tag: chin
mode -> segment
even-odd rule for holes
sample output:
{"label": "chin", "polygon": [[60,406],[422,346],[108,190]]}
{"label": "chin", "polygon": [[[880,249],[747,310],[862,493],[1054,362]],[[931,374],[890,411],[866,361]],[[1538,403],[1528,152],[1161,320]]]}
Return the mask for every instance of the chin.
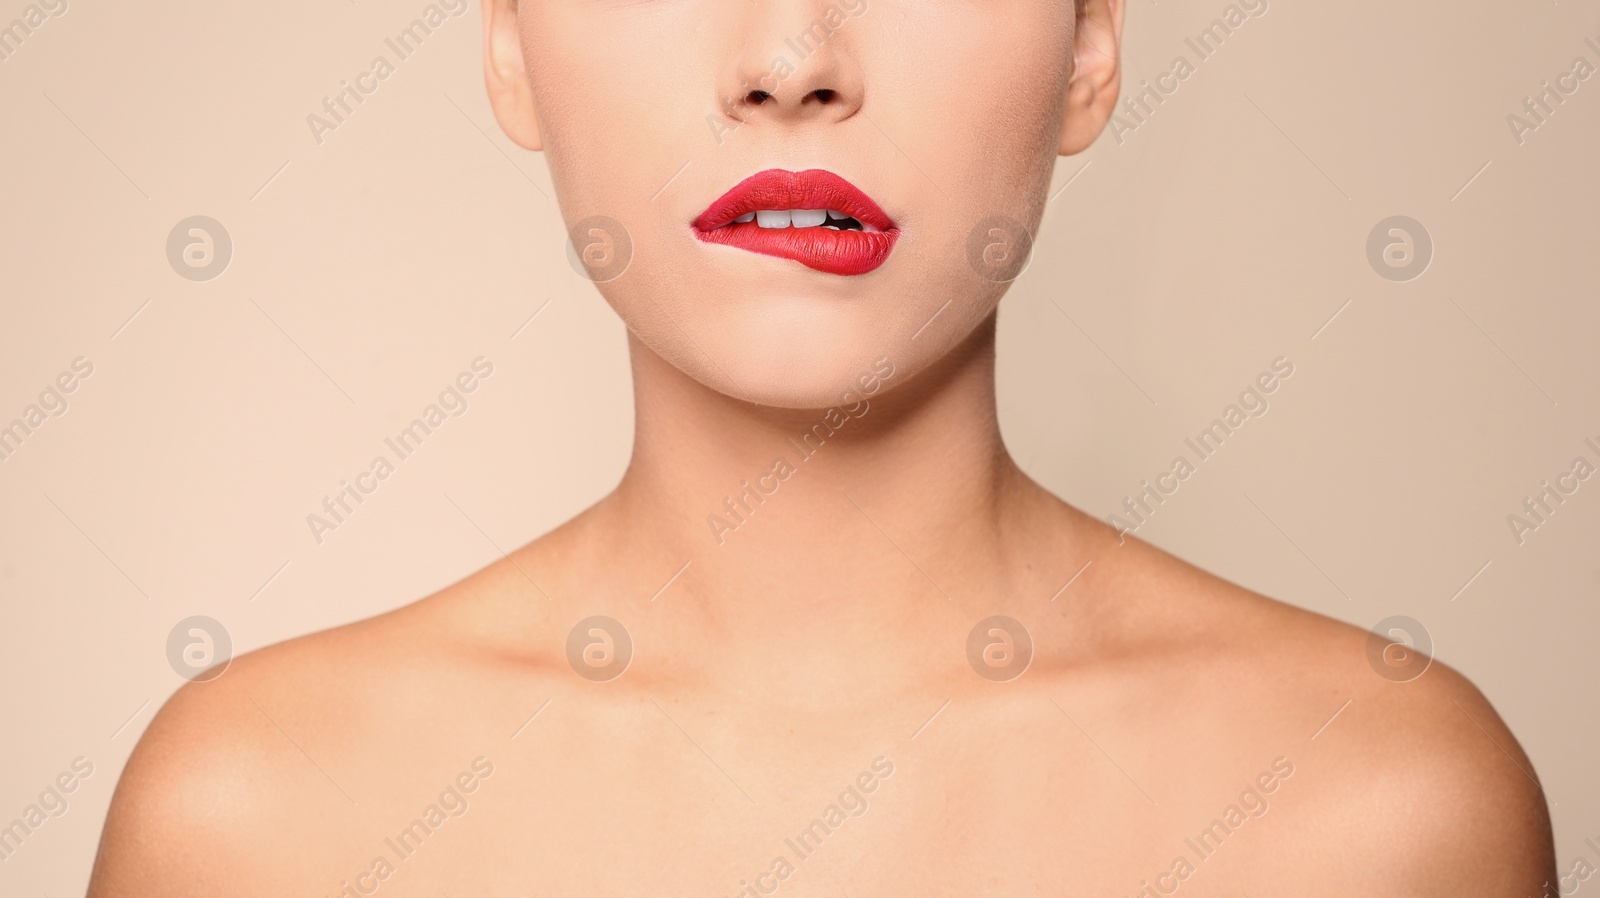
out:
{"label": "chin", "polygon": [[710,310],[668,311],[681,325],[669,334],[657,328],[636,328],[637,335],[665,361],[699,383],[732,398],[774,408],[819,409],[847,405],[865,396],[879,395],[905,380],[912,368],[901,336],[862,309],[846,310],[812,298],[750,296],[741,307],[720,314]]}
{"label": "chin", "polygon": [[[636,267],[616,282],[597,286],[639,339],[669,364],[701,384],[733,398],[775,408],[824,409],[897,388],[917,372],[934,364],[981,325],[997,304],[1006,286],[986,282],[972,287],[970,272],[945,271],[922,260],[894,260],[866,277],[845,279],[810,271],[796,263],[716,248],[721,266],[682,264],[690,252]],[[641,277],[648,270],[659,277]]]}
{"label": "chin", "polygon": [[699,341],[706,355],[683,369],[703,383],[732,397],[771,407],[798,409],[819,409],[850,402],[866,388],[877,394],[898,378],[885,379],[875,371],[889,368],[898,354],[890,343],[827,321],[775,326],[768,321],[751,320],[732,327],[722,327]]}

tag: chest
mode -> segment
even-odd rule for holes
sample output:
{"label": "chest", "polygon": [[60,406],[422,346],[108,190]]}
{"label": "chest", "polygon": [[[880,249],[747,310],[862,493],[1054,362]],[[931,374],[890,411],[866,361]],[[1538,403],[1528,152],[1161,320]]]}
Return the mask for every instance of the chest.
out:
{"label": "chest", "polygon": [[[1189,788],[1171,766],[1182,759],[1128,750],[1115,760],[1081,732],[1050,718],[1004,724],[952,714],[916,731],[880,721],[829,736],[805,725],[790,733],[771,721],[761,734],[651,708],[652,713],[573,721],[520,736],[483,757],[493,772],[449,780],[449,787],[395,802],[363,836],[373,855],[346,865],[351,875],[322,881],[348,887],[348,895],[630,895],[663,893],[731,898],[1010,894],[1043,895],[1222,895],[1273,880],[1282,835],[1266,812],[1226,814],[1237,802],[1233,787]],[[1225,816],[1224,832],[1210,826]]]}

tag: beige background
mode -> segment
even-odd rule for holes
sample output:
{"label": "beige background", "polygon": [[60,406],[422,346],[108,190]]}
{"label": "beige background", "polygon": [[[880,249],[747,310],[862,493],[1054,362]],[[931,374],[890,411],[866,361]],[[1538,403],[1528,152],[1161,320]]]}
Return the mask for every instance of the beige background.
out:
{"label": "beige background", "polygon": [[[49,821],[0,867],[0,894],[81,894],[116,774],[151,715],[180,682],[165,658],[167,631],[191,613],[222,620],[240,651],[391,608],[451,582],[573,515],[613,485],[627,459],[631,425],[623,326],[568,264],[545,164],[500,136],[482,95],[477,8],[449,21],[320,147],[304,121],[328,93],[363,70],[424,2],[126,3],[74,0],[0,63],[5,199],[0,205],[0,424],[17,416],[78,355],[95,371],[0,470],[1,822],[9,821],[80,754],[96,765],[64,816]],[[1600,77],[1591,78],[1519,147],[1505,118],[1581,55],[1600,66],[1600,6],[1594,1],[1492,3],[1270,0],[1135,131],[1060,163],[1033,264],[1004,302],[1000,335],[1002,420],[1008,442],[1031,475],[1101,517],[1160,470],[1276,356],[1292,358],[1296,373],[1139,534],[1242,584],[1368,628],[1393,613],[1423,621],[1440,657],[1475,679],[1523,741],[1552,800],[1563,872],[1600,832],[1599,479],[1591,480],[1519,548],[1504,518],[1580,454],[1600,463],[1600,363],[1595,358]],[[465,416],[452,420],[319,547],[304,520],[478,354],[496,364]],[[1225,2],[1128,0],[1128,87],[1162,73]],[[1368,231],[1396,213],[1422,221],[1437,246],[1430,268],[1408,284],[1380,279],[1365,255]],[[163,251],[173,225],[197,213],[221,220],[235,243],[227,272],[208,283],[178,278]],[[27,9],[20,0],[0,0],[0,26]]]}

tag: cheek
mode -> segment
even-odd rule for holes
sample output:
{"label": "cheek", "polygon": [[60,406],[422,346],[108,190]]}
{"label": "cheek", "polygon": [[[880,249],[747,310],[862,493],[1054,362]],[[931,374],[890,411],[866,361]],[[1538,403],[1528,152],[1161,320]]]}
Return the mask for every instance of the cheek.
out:
{"label": "cheek", "polygon": [[916,148],[902,144],[918,164],[938,167],[957,188],[972,186],[1006,194],[1030,191],[1035,185],[1015,179],[1052,171],[1061,129],[1073,41],[1071,5],[1030,0],[1027,5],[1010,4],[997,11],[955,6],[955,10],[909,16],[904,26],[878,36],[871,55],[869,86],[881,101],[889,93],[889,104],[880,103],[874,116],[891,118],[899,129],[912,135]]}
{"label": "cheek", "polygon": [[523,18],[523,45],[551,173],[570,220],[599,213],[625,222],[651,205],[651,199],[698,147],[692,139],[705,131],[704,143],[710,143],[706,115],[714,109],[704,100],[710,95],[711,65],[695,47],[696,36],[689,22],[656,18],[623,17],[583,3],[546,3]]}

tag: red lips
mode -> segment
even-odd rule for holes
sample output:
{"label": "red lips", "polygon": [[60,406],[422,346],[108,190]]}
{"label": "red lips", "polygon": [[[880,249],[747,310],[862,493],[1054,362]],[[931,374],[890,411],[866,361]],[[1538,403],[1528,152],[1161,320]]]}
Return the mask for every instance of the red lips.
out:
{"label": "red lips", "polygon": [[[886,261],[901,231],[870,197],[841,177],[825,170],[794,172],[772,169],[750,176],[714,202],[690,224],[697,238],[704,242],[732,246],[761,254],[794,260],[816,270],[839,275],[860,275],[874,270]],[[827,227],[762,228],[756,221],[735,222],[736,217],[762,210],[832,210],[843,213],[871,230],[834,230]]]}

